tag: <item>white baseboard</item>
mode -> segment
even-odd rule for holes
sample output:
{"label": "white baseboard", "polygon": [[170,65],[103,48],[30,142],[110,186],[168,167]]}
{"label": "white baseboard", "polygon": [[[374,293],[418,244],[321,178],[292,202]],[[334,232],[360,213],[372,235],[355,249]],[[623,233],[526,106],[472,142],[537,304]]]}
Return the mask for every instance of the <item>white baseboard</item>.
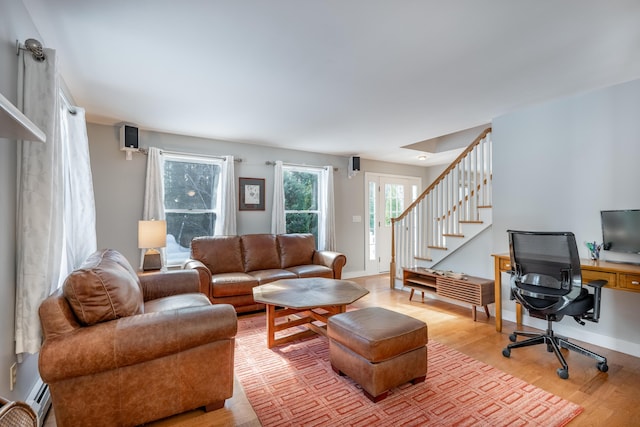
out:
{"label": "white baseboard", "polygon": [[369,274],[365,271],[355,271],[345,272],[343,271],[342,275],[342,279],[346,279],[345,280],[354,278],[358,277],[369,276],[372,274]]}

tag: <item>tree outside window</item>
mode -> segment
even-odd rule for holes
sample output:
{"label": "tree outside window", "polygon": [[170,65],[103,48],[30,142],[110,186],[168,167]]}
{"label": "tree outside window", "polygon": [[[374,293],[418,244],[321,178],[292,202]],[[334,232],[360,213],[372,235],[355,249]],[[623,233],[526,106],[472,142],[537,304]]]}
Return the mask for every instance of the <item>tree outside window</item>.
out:
{"label": "tree outside window", "polygon": [[219,209],[221,161],[216,159],[188,158],[166,155],[164,163],[164,205],[167,224],[167,245],[166,249],[167,265],[179,265],[188,258],[190,250],[190,242],[195,237],[214,234],[215,224]]}
{"label": "tree outside window", "polygon": [[286,233],[309,233],[313,234],[317,244],[318,240],[318,232],[319,218],[321,213],[319,209],[319,172],[316,170],[297,167],[291,167],[283,166],[283,172],[285,207],[285,211]]}

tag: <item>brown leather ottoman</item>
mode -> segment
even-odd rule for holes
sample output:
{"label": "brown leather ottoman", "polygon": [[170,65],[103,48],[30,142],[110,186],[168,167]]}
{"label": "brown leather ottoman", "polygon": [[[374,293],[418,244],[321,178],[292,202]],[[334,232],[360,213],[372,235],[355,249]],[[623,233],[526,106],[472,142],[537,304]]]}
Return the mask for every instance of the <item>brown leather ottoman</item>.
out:
{"label": "brown leather ottoman", "polygon": [[331,366],[340,375],[346,375],[362,386],[365,395],[374,402],[384,399],[390,389],[409,381],[414,384],[424,381],[427,373],[427,356],[426,345],[428,340],[427,325],[423,322],[406,315],[378,307],[370,307],[339,314],[329,317],[327,330],[329,339]]}

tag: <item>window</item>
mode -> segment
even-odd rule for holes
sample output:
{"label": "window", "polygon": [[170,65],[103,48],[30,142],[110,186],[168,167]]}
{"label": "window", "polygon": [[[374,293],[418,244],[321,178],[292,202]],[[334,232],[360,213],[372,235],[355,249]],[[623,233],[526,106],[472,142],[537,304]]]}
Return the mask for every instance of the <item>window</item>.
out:
{"label": "window", "polygon": [[320,171],[316,168],[308,168],[283,166],[283,175],[285,206],[285,220],[287,233],[309,233],[313,234],[317,244],[319,223],[321,213],[319,205],[319,189]]}
{"label": "window", "polygon": [[195,236],[214,235],[216,220],[220,214],[221,181],[220,176],[221,172],[222,160],[216,159],[164,154],[164,206],[167,224],[167,243],[166,250],[167,266],[179,265],[188,258],[190,250],[190,242]]}

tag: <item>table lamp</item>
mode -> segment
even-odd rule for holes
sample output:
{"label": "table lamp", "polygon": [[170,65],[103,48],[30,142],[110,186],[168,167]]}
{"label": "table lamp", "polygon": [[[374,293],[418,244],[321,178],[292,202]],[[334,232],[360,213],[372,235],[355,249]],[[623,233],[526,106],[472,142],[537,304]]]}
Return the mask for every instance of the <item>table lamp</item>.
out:
{"label": "table lamp", "polygon": [[166,246],[166,220],[140,220],[138,226],[138,247],[141,249],[147,249],[144,256],[143,267],[143,271],[154,270],[158,270],[162,268],[162,264],[161,255],[157,248],[161,248]]}

